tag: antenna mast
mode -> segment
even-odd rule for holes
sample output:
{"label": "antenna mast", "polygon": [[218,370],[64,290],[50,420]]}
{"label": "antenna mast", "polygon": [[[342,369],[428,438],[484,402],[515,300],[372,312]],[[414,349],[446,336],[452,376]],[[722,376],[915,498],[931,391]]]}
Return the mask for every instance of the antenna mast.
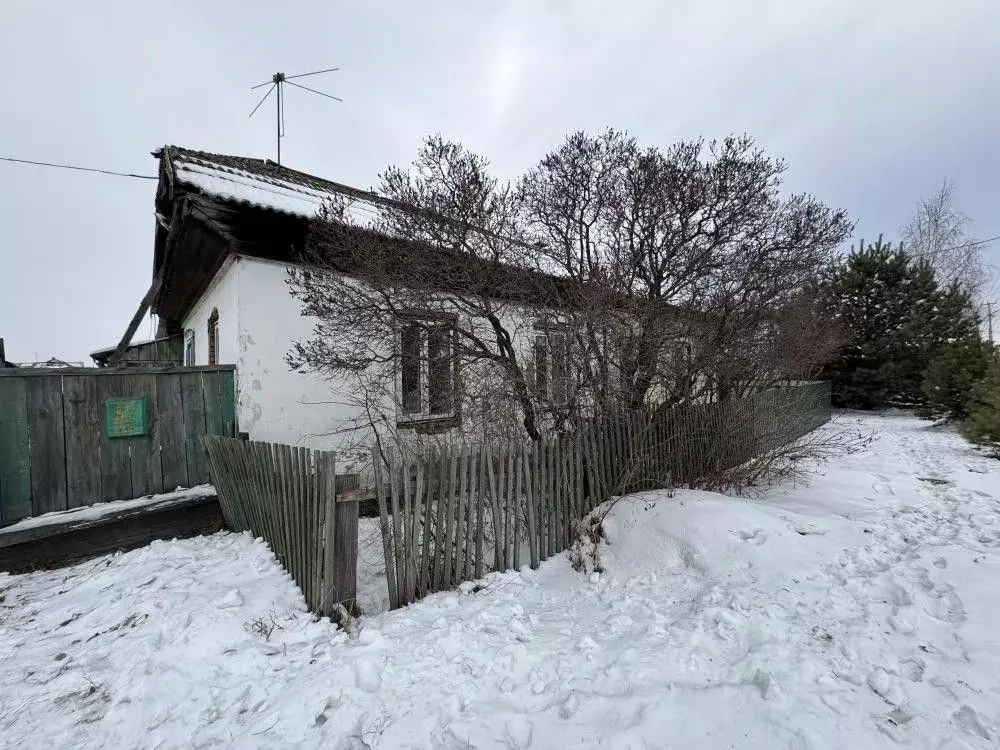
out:
{"label": "antenna mast", "polygon": [[284,95],[283,86],[288,85],[293,86],[302,90],[341,102],[341,98],[302,85],[291,80],[304,77],[333,72],[340,68],[333,68],[287,76],[283,72],[278,72],[273,75],[271,80],[251,87],[251,91],[266,86],[271,86],[251,112],[249,118],[254,115],[273,92],[276,92],[276,127],[277,163],[281,165],[281,139],[285,136],[284,113]]}

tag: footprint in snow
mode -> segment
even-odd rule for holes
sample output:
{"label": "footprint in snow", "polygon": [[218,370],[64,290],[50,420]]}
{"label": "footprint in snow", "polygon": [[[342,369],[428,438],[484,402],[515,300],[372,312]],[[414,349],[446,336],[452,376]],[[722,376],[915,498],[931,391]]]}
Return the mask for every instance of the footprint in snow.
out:
{"label": "footprint in snow", "polygon": [[217,608],[222,609],[228,609],[240,607],[243,603],[243,598],[241,594],[238,590],[234,589],[228,592],[225,596],[216,603]]}
{"label": "footprint in snow", "polygon": [[903,675],[912,682],[917,683],[922,682],[926,667],[926,662],[922,659],[918,657],[911,657],[900,662],[900,668]]}
{"label": "footprint in snow", "polygon": [[742,529],[737,532],[738,538],[742,541],[749,542],[757,546],[761,545],[767,540],[767,535],[762,529],[756,528],[758,529]]}
{"label": "footprint in snow", "polygon": [[926,613],[932,617],[946,623],[957,623],[966,619],[966,613],[962,600],[950,587],[946,587],[935,593],[931,594],[931,599],[924,608]]}
{"label": "footprint in snow", "polygon": [[963,705],[960,709],[953,714],[952,718],[955,724],[966,731],[979,736],[984,739],[989,740],[992,734],[974,708],[968,705]]}
{"label": "footprint in snow", "polygon": [[805,536],[809,535],[822,536],[827,533],[827,529],[820,527],[813,523],[800,521],[795,521],[789,525],[794,531],[800,535]]}

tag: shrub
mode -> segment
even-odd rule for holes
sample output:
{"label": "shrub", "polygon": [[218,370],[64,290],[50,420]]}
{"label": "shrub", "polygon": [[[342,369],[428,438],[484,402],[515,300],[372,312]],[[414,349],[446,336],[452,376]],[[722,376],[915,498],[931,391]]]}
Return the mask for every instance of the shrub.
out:
{"label": "shrub", "polygon": [[1000,459],[1000,359],[995,352],[985,376],[974,386],[972,393],[970,415],[964,426],[964,433],[968,439],[976,443],[992,448],[994,454]]}
{"label": "shrub", "polygon": [[927,417],[967,420],[970,416],[974,388],[985,376],[991,362],[991,350],[989,345],[974,337],[966,340],[945,345],[931,361],[923,374],[922,389],[926,402],[919,415]]}

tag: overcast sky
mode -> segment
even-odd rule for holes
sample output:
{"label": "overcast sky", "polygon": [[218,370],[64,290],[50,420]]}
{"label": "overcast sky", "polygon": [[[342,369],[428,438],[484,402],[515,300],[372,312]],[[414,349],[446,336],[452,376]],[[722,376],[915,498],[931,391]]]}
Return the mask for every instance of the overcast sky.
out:
{"label": "overcast sky", "polygon": [[[151,150],[166,143],[225,153],[274,158],[274,108],[247,119],[257,97],[248,89],[279,71],[291,74],[340,65],[341,71],[301,81],[344,98],[341,104],[288,88],[283,162],[300,170],[367,188],[387,164],[408,162],[423,136],[437,130],[490,157],[500,175],[513,178],[574,130],[628,129],[644,143],[666,145],[678,139],[747,132],[790,165],[786,186],[846,209],[858,223],[856,237],[895,236],[917,200],[948,175],[955,180],[958,205],[973,219],[972,231],[980,239],[1000,234],[1000,2],[994,0],[783,0],[567,2],[293,2],[173,0],[168,3],[4,0],[0,19],[0,155],[155,174]],[[91,350],[117,342],[149,284],[152,266],[155,182],[0,163],[0,335],[6,338],[8,359],[85,359]],[[989,262],[1000,265],[1000,242],[988,250]],[[151,333],[148,320],[135,338]]]}

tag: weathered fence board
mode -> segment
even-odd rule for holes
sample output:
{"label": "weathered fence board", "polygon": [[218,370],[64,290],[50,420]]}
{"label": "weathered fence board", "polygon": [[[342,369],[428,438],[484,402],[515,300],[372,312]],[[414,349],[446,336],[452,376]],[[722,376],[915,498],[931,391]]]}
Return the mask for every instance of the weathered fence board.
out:
{"label": "weathered fence board", "polygon": [[626,412],[581,420],[570,431],[532,443],[450,447],[420,455],[404,449],[392,454],[372,451],[391,607],[399,607],[464,580],[481,578],[485,572],[520,567],[524,543],[532,567],[572,545],[577,521],[611,496],[648,489],[685,484],[735,466],[800,437],[830,419],[828,384],[811,384],[758,394],[738,402],[700,404],[659,411]]}
{"label": "weathered fence board", "polygon": [[298,584],[311,611],[324,615],[333,615],[340,604],[351,613],[355,612],[358,514],[358,492],[342,487],[355,479],[336,475],[335,454],[285,445],[244,441],[234,438],[207,436],[204,440],[212,477],[227,526],[236,531],[249,531],[267,541],[278,560]]}
{"label": "weathered fence board", "polygon": [[[235,434],[234,371],[233,366],[189,368],[5,368],[0,374],[0,525],[8,525],[26,517],[113,500],[126,499],[204,483],[210,478],[200,439],[204,434]],[[106,402],[118,398],[142,400],[145,426],[135,434],[113,437],[109,431]]]}
{"label": "weathered fence board", "polygon": [[63,401],[59,381],[50,379],[34,379],[25,381],[27,413],[34,416],[29,423],[29,465],[31,469],[31,490],[32,514],[37,515],[67,509],[67,496],[65,464],[66,456]]}
{"label": "weathered fence board", "polygon": [[0,431],[0,499],[6,499],[0,505],[0,522],[8,524],[30,514],[31,482],[27,411],[26,384],[23,380],[0,379],[0,423],[3,427]]}

